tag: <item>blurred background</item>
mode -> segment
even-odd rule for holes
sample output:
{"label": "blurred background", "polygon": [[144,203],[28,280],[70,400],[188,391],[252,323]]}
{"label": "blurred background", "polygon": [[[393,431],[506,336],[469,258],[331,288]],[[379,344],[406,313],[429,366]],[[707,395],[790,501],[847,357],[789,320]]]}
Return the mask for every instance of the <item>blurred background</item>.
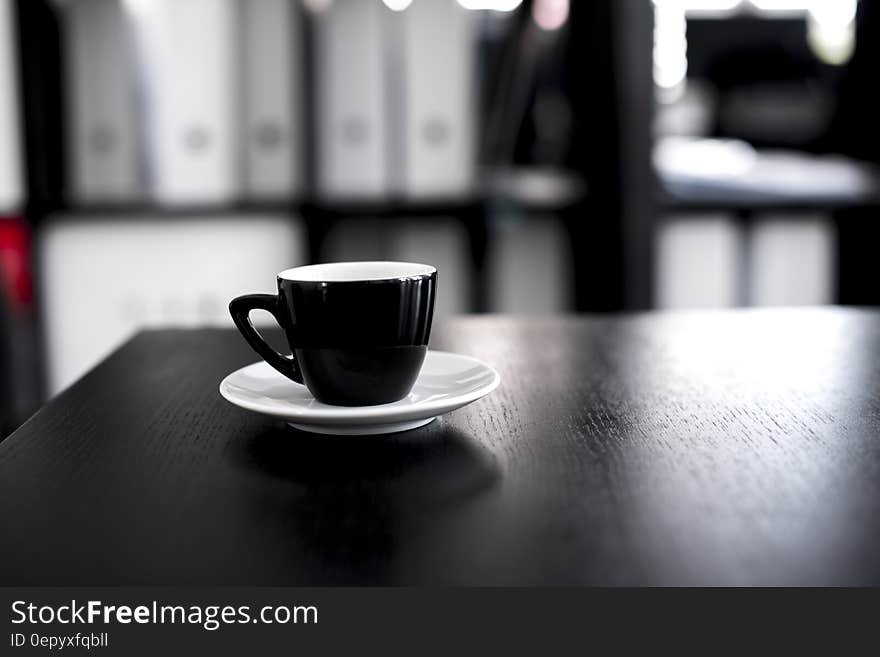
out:
{"label": "blurred background", "polygon": [[471,312],[545,313],[818,304],[878,304],[874,263],[880,190],[875,61],[880,42],[878,11],[872,0],[245,0],[0,0],[0,438],[142,327],[231,326],[225,305],[238,293],[273,290],[275,272],[293,265],[332,260],[393,259],[430,262],[441,271],[438,317]]}

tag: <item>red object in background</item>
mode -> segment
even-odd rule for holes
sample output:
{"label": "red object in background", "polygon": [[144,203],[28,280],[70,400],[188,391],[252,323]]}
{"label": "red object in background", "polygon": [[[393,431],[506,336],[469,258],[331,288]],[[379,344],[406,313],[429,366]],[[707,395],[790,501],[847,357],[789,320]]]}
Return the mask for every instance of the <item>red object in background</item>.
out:
{"label": "red object in background", "polygon": [[0,287],[2,287],[4,297],[8,300],[12,311],[27,312],[31,310],[33,305],[33,290],[30,251],[31,233],[30,228],[22,217],[0,217]]}

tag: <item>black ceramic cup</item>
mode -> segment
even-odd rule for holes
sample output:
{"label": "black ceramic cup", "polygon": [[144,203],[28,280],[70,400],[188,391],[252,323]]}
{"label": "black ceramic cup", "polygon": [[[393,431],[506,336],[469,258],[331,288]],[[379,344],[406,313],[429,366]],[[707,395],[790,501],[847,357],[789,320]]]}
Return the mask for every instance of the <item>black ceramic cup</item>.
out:
{"label": "black ceramic cup", "polygon": [[[317,400],[332,405],[355,406],[389,403],[403,398],[410,392],[422,367],[430,335],[438,273],[433,266],[415,263],[379,262],[347,262],[310,265],[285,270],[277,275],[278,295],[250,294],[234,298],[228,306],[235,324],[249,344],[266,362],[293,381],[305,384]],[[284,356],[267,344],[254,327],[249,316],[254,309],[270,311],[284,331],[292,354]]]}

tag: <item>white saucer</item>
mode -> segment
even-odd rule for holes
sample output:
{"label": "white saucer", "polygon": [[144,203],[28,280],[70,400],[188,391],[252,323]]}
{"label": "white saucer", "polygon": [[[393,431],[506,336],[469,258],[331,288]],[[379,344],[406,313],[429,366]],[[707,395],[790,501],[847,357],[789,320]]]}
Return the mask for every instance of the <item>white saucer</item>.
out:
{"label": "white saucer", "polygon": [[289,380],[263,361],[242,368],[228,375],[220,384],[219,391],[226,400],[242,408],[286,420],[291,426],[304,431],[327,434],[362,435],[399,432],[426,425],[438,416],[469,404],[493,391],[500,384],[500,376],[492,367],[474,358],[447,352],[429,350],[418,378],[410,394],[402,400],[384,405],[352,407],[326,405],[315,400],[306,387]]}

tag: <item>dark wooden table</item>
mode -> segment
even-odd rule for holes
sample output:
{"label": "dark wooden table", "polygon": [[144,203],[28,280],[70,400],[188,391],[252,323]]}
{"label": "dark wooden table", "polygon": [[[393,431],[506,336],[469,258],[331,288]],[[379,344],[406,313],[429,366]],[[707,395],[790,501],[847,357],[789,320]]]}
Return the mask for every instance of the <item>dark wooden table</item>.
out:
{"label": "dark wooden table", "polygon": [[432,346],[472,354],[496,365],[503,383],[490,397],[419,430],[385,437],[328,437],[298,433],[282,423],[237,409],[220,398],[216,385],[227,372],[256,359],[232,330],[142,332],[0,444],[0,582],[7,584],[374,584],[378,585],[781,584],[880,584],[880,312],[835,309],[794,310],[705,312],[544,319],[468,318],[438,325]]}

